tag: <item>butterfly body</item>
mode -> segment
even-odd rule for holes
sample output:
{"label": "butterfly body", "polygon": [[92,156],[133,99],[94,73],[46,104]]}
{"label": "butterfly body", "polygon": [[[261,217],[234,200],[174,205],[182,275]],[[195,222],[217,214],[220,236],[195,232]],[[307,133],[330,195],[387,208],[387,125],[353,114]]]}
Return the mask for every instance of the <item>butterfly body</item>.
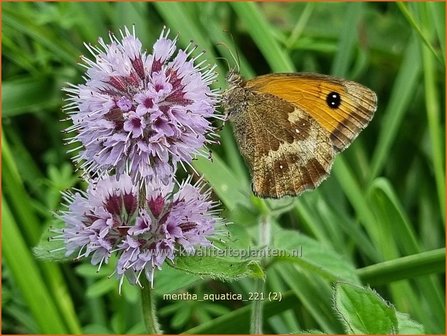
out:
{"label": "butterfly body", "polygon": [[372,118],[377,105],[377,98],[374,92],[355,82],[323,75],[306,73],[274,74],[260,76],[248,81],[243,80],[238,74],[230,73],[228,79],[230,86],[224,95],[223,104],[232,123],[235,137],[252,176],[252,187],[255,194],[261,197],[279,198],[287,195],[296,196],[307,190],[316,188],[329,174],[335,155],[347,147]]}

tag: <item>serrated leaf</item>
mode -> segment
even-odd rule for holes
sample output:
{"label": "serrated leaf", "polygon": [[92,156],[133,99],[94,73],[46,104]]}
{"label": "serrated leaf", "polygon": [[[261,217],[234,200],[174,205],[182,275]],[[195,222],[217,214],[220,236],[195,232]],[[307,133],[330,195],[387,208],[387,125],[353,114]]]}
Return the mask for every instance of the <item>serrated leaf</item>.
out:
{"label": "serrated leaf", "polygon": [[404,313],[399,312],[395,312],[398,320],[398,334],[424,334],[425,332],[423,325],[420,324],[411,319],[409,315]]}
{"label": "serrated leaf", "polygon": [[395,309],[392,305],[387,303],[383,298],[370,288],[344,283],[338,283],[335,288],[335,308],[339,316],[345,327],[346,334],[395,334],[398,330],[398,321]]}
{"label": "serrated leaf", "polygon": [[354,266],[332,249],[296,231],[282,229],[274,234],[274,246],[278,249],[285,252],[285,255],[277,256],[273,259],[280,261],[285,261],[293,263],[303,270],[318,274],[330,281],[343,280],[359,284],[360,282],[356,274]]}
{"label": "serrated leaf", "polygon": [[179,270],[204,277],[216,278],[217,279],[229,281],[245,277],[260,278],[264,278],[265,275],[259,263],[255,261],[247,261],[233,260],[219,257],[209,256],[201,256],[196,255],[192,256],[180,256],[175,259],[171,266]]}

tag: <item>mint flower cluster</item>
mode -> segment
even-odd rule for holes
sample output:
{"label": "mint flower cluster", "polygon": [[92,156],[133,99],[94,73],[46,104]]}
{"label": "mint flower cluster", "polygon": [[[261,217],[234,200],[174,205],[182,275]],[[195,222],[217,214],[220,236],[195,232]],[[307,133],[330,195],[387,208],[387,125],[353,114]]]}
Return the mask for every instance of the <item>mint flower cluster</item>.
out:
{"label": "mint flower cluster", "polygon": [[66,108],[74,124],[68,131],[77,131],[72,141],[81,143],[84,149],[75,159],[81,162],[84,169],[95,173],[99,170],[120,173],[127,172],[134,178],[156,177],[167,179],[172,178],[178,162],[190,162],[207,141],[206,135],[212,139],[214,131],[210,119],[215,116],[215,107],[219,96],[208,87],[217,78],[213,67],[207,67],[204,60],[196,65],[194,63],[199,56],[189,59],[195,48],[191,45],[185,50],[176,50],[176,39],[172,40],[168,38],[168,31],[163,31],[153,47],[153,54],[148,54],[142,50],[142,43],[126,29],[120,42],[115,35],[110,35],[111,42],[107,45],[101,38],[99,42],[102,49],[89,45],[87,47],[94,57],[94,61],[82,56],[86,70],[86,84],[68,87],[69,102]]}
{"label": "mint flower cluster", "polygon": [[64,240],[67,255],[74,255],[78,258],[91,257],[91,263],[100,267],[115,253],[118,257],[116,273],[120,279],[120,286],[125,276],[132,284],[140,284],[140,275],[144,274],[152,284],[155,269],[160,268],[166,259],[173,261],[178,248],[192,253],[198,247],[211,245],[209,238],[214,232],[218,219],[216,215],[216,203],[210,200],[210,192],[203,192],[203,183],[191,184],[191,177],[181,184],[176,181],[175,176],[178,165],[188,165],[196,155],[207,155],[203,149],[216,135],[211,120],[217,118],[215,109],[219,95],[209,87],[217,79],[213,67],[207,66],[205,61],[199,61],[200,55],[192,57],[195,48],[192,44],[184,50],[177,49],[176,40],[168,37],[169,31],[164,29],[153,47],[152,54],[144,51],[140,40],[126,28],[121,33],[121,39],[111,33],[109,44],[99,38],[100,47],[85,45],[94,58],[81,57],[86,70],[84,84],[69,86],[66,90],[69,96],[66,110],[73,124],[66,132],[75,134],[68,143],[79,143],[80,152],[74,159],[83,170],[89,186],[86,192],[78,191],[64,194],[67,208],[58,215],[66,224],[56,238]]}

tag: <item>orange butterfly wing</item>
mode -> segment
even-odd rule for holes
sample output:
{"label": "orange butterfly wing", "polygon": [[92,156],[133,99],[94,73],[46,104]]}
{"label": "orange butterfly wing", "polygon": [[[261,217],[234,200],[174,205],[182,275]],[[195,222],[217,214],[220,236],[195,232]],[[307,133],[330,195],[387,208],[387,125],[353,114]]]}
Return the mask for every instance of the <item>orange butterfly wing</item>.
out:
{"label": "orange butterfly wing", "polygon": [[[339,151],[344,150],[368,124],[372,118],[377,107],[377,96],[373,91],[355,82],[324,75],[309,73],[286,73],[284,74],[270,74],[257,77],[246,82],[245,87],[256,92],[271,94],[287,101],[308,114],[329,132],[334,148]],[[333,93],[339,94],[340,101],[338,106],[329,106],[328,95]]]}

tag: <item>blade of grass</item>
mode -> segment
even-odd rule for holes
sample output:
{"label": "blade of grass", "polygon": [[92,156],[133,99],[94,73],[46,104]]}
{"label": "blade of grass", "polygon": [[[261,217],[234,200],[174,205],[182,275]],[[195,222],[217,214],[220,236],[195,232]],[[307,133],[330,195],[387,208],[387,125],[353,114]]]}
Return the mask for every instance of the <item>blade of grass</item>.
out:
{"label": "blade of grass", "polygon": [[10,196],[10,204],[14,212],[17,213],[18,220],[22,225],[21,227],[28,245],[33,246],[39,241],[40,236],[39,223],[35,217],[32,210],[29,206],[28,197],[23,187],[23,182],[20,176],[14,161],[13,154],[3,133],[2,135],[2,158],[3,168],[2,172],[3,192],[3,197]]}
{"label": "blade of grass", "polygon": [[148,20],[149,13],[147,4],[138,2],[117,2],[112,4],[114,11],[113,20],[115,27],[122,29],[123,25],[129,27],[131,23],[135,28],[137,37],[145,44],[149,45],[155,42],[161,31],[158,31],[159,27],[152,24],[152,20]]}
{"label": "blade of grass", "polygon": [[357,37],[356,30],[364,12],[364,3],[350,3],[346,5],[347,9],[346,14],[344,17],[344,24],[340,34],[337,52],[334,60],[332,64],[331,73],[336,76],[346,76],[352,60],[357,41]]}
{"label": "blade of grass", "polygon": [[[4,185],[4,192],[3,199],[7,198],[11,205],[11,209],[15,215],[15,219],[23,233],[23,238],[28,246],[32,246],[36,245],[40,238],[40,225],[30,205],[32,203],[24,188],[23,182],[19,174],[6,138],[2,134],[2,161],[3,165],[2,178]],[[74,306],[63,279],[61,272],[57,265],[48,263],[35,264],[42,269],[42,274],[48,287],[48,292],[53,296],[56,305],[62,313],[62,319],[64,319],[69,329],[69,333],[80,333],[81,330],[79,322],[74,310]],[[27,273],[21,273],[22,277],[29,279]]]}
{"label": "blade of grass", "polygon": [[[233,62],[239,61],[240,72],[243,77],[252,78],[255,74],[250,64],[240,51],[238,46],[235,43],[230,33],[226,31],[222,28],[223,22],[219,22],[221,12],[230,10],[229,4],[224,10],[221,5],[214,2],[207,2],[199,4],[204,7],[203,9],[208,15],[204,16],[200,16],[202,25],[207,27],[208,35],[214,46],[216,46],[221,54],[228,62],[228,66],[227,71],[233,68],[236,68],[236,64],[233,64]],[[217,45],[221,43],[221,47]]]}
{"label": "blade of grass", "polygon": [[[297,332],[301,329],[296,315],[292,309],[283,313],[274,316],[275,321],[272,316],[269,321],[271,327],[275,327],[272,325],[279,320],[283,322],[287,326],[280,332],[283,333]],[[287,289],[283,281],[275,268],[272,267],[267,270],[268,288],[268,291],[272,292],[281,293],[285,293]]]}
{"label": "blade of grass", "polygon": [[[413,16],[407,7],[407,5],[402,2],[396,2],[396,4],[403,15],[410,25],[416,31],[418,35],[422,40],[425,45],[437,60],[439,63],[444,64],[444,60],[438,53],[431,44],[429,40],[429,37],[426,37],[427,33],[422,31],[422,29]],[[418,4],[421,5],[423,4]]]}
{"label": "blade of grass", "polygon": [[33,111],[40,111],[44,109],[53,108],[59,105],[59,101],[60,97],[51,78],[43,77],[38,78],[28,77],[24,77],[16,80],[3,82],[2,89],[3,89],[2,100],[2,118],[15,116]]}
{"label": "blade of grass", "polygon": [[440,45],[443,57],[444,62],[445,64],[446,46],[446,29],[445,31],[446,23],[445,19],[446,17],[446,8],[445,3],[439,2],[428,2],[424,5],[426,5],[430,11],[432,21],[435,26],[437,35],[437,41]]}
{"label": "blade of grass", "polygon": [[357,273],[363,283],[367,283],[373,286],[378,286],[390,283],[390,282],[414,278],[431,274],[441,274],[445,272],[445,248],[442,248],[424,252],[386,261],[358,269]]}
{"label": "blade of grass", "polygon": [[336,333],[341,331],[342,329],[331,310],[331,300],[330,287],[318,278],[314,277],[307,277],[306,274],[299,272],[291,265],[276,265],[274,266],[285,281],[299,299],[301,304],[303,305],[317,323],[320,328],[326,333]]}
{"label": "blade of grass", "polygon": [[[445,208],[446,200],[445,189],[446,185],[445,176],[445,149],[443,145],[443,140],[445,140],[445,135],[442,135],[440,110],[441,111],[439,94],[437,88],[437,84],[438,70],[435,66],[434,57],[427,46],[422,46],[422,56],[425,96],[425,100],[429,130],[433,151],[433,155],[432,156],[440,209],[445,222]],[[423,21],[426,27],[429,27],[432,23],[427,11],[429,10],[424,6],[423,16],[422,14]]]}
{"label": "blade of grass", "polygon": [[[420,252],[419,242],[417,241],[416,234],[414,231],[414,225],[411,224],[399,201],[397,196],[388,180],[384,178],[377,178],[372,184],[369,191],[370,208],[371,208],[377,216],[385,230],[385,235],[390,235],[395,243],[399,246],[403,253],[412,254]],[[388,228],[392,229],[392,231],[388,232]]]}
{"label": "blade of grass", "polygon": [[[346,234],[339,239],[345,239],[345,240],[337,245],[333,245],[336,247],[342,248],[346,254],[346,236],[352,238],[357,248],[361,251],[370,259],[374,261],[379,261],[379,255],[371,241],[358,224],[358,222],[347,216],[345,212],[341,211],[337,208],[331,207],[327,204],[322,202],[314,211],[322,211],[322,217],[325,218],[325,223],[329,223],[332,228],[332,234],[336,235],[335,231],[341,229]],[[331,234],[329,233],[329,238]]]}
{"label": "blade of grass", "polygon": [[381,234],[377,229],[376,221],[374,216],[365,197],[364,188],[359,184],[350,168],[347,164],[343,157],[339,157],[334,164],[334,172],[341,186],[356,212],[356,214],[366,229],[373,241]]}
{"label": "blade of grass", "polygon": [[31,255],[21,234],[7,202],[3,198],[2,203],[2,238],[4,243],[2,249],[5,260],[14,277],[15,281],[19,287],[39,327],[41,333],[55,333],[66,334],[70,332],[64,326],[63,319],[53,301],[41,276],[37,266]]}
{"label": "blade of grass", "polygon": [[[66,5],[70,7],[70,14],[76,16],[76,20],[73,20],[73,27],[70,29],[76,30],[86,42],[96,42],[98,38],[98,34],[102,36],[109,32],[109,27],[107,15],[110,5],[109,3],[93,3],[70,2]],[[80,13],[87,13],[90,15],[83,15]]]}
{"label": "blade of grass", "polygon": [[378,138],[376,147],[372,156],[371,167],[370,182],[379,175],[389,158],[391,148],[401,126],[403,118],[413,100],[419,81],[421,67],[419,47],[416,38],[412,37],[404,53],[405,57],[402,62],[396,79],[394,83],[393,88],[390,94],[390,100],[384,112],[380,107],[378,112],[383,115],[382,120],[383,120]]}
{"label": "blade of grass", "polygon": [[294,214],[300,219],[300,225],[306,228],[304,229],[309,232],[311,236],[316,237],[317,240],[331,246],[330,240],[328,238],[324,230],[321,226],[316,224],[319,220],[318,215],[310,205],[310,203],[315,200],[313,198],[309,201],[307,199],[311,197],[303,197],[297,200],[295,204]]}
{"label": "blade of grass", "polygon": [[[173,33],[178,32],[179,34],[179,42],[184,46],[188,45],[192,39],[201,49],[206,50],[206,59],[212,64],[219,64],[213,51],[212,45],[207,37],[196,23],[196,20],[188,16],[188,12],[185,8],[185,4],[177,2],[154,2],[153,4],[169,26],[172,29]],[[223,67],[218,67],[218,82],[223,83],[225,82]]]}
{"label": "blade of grass", "polygon": [[240,19],[244,24],[250,35],[274,72],[293,72],[295,69],[293,64],[288,55],[273,37],[271,32],[273,28],[269,24],[261,12],[259,8],[258,4],[250,2],[232,2],[231,4]]}
{"label": "blade of grass", "polygon": [[286,41],[285,46],[290,50],[296,44],[300,37],[315,8],[315,3],[311,2],[306,4],[306,6],[302,12],[289,37]]}
{"label": "blade of grass", "polygon": [[[401,205],[390,184],[384,178],[375,180],[369,192],[369,201],[371,208],[377,218],[377,225],[380,234],[375,244],[381,248],[385,260],[395,259],[399,257],[401,252],[409,254],[416,254],[420,252],[419,242],[417,241],[413,227],[409,221],[408,216],[403,210]],[[439,286],[432,278],[423,277],[417,279],[413,282],[400,282],[391,284],[391,289],[394,299],[398,306],[406,311],[414,311],[413,314],[423,323],[431,320],[442,321],[443,303],[439,295]],[[433,307],[433,311],[429,315],[425,310],[413,309],[421,304],[421,302],[427,302],[427,304]],[[420,298],[416,297],[418,292],[422,293]]]}
{"label": "blade of grass", "polygon": [[17,31],[27,36],[36,41],[63,60],[69,64],[73,64],[73,59],[76,59],[79,55],[79,50],[77,49],[71,44],[55,36],[53,30],[48,27],[39,25],[17,12],[11,7],[3,7],[2,20],[4,25],[8,25]]}
{"label": "blade of grass", "polygon": [[[339,41],[339,46],[332,65],[332,74],[339,76],[345,76],[353,59],[357,38],[355,29],[364,11],[364,3],[354,3],[347,7],[347,14],[345,22],[340,34]],[[355,209],[358,216],[370,234],[376,235],[375,224],[375,219],[369,208],[364,196],[363,189],[357,181],[355,176],[350,168],[346,163],[343,157],[339,157],[336,161],[334,167],[334,173],[347,196]]]}

